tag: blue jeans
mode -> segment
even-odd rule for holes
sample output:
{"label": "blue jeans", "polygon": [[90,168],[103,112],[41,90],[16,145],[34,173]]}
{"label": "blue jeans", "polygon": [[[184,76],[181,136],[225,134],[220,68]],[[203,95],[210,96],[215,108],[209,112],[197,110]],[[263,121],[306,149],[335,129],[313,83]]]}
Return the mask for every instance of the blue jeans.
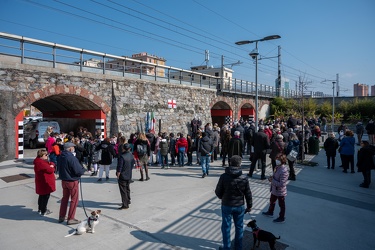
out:
{"label": "blue jeans", "polygon": [[157,151],[156,157],[159,167],[162,163],[162,158],[161,154],[160,149]]}
{"label": "blue jeans", "polygon": [[179,159],[178,157],[179,162],[179,166],[184,166],[184,159],[185,151],[180,151],[180,149],[178,153],[179,155]]}
{"label": "blue jeans", "polygon": [[203,174],[208,174],[210,166],[211,158],[211,156],[207,155],[203,156],[200,157],[200,162]]}
{"label": "blue jeans", "polygon": [[168,155],[163,155],[165,156],[161,155],[161,160],[162,158],[161,163],[162,167],[166,166],[164,165],[168,166]]}
{"label": "blue jeans", "polygon": [[233,219],[235,227],[235,249],[242,249],[243,233],[243,221],[245,209],[244,206],[240,206],[236,207],[232,206],[226,206],[222,205],[221,207],[222,215],[222,226],[221,226],[223,242],[223,249],[231,249],[231,240],[230,238],[231,224],[232,217]]}

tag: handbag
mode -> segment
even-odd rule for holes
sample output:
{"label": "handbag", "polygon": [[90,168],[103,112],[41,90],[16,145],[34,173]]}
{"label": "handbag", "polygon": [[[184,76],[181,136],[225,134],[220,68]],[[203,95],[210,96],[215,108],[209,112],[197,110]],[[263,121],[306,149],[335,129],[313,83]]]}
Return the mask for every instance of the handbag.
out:
{"label": "handbag", "polygon": [[295,150],[293,148],[287,156],[287,159],[290,161],[295,161],[298,155],[298,152]]}

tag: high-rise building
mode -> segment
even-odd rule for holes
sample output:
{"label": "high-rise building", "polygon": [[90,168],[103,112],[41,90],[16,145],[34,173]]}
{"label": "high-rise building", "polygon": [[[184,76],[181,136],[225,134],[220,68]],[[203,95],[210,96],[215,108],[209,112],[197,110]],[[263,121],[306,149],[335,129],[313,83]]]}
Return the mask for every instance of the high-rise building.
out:
{"label": "high-rise building", "polygon": [[356,83],[358,84],[354,84],[354,96],[368,96],[369,94],[369,89],[368,85],[364,84]]}
{"label": "high-rise building", "polygon": [[371,96],[375,96],[375,85],[374,85],[372,86],[371,87]]}

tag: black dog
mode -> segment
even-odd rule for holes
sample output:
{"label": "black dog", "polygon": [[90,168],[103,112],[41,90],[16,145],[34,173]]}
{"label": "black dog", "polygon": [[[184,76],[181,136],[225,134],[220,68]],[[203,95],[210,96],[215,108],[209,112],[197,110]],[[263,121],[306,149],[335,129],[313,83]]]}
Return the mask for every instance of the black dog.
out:
{"label": "black dog", "polygon": [[267,231],[262,230],[257,226],[256,221],[257,220],[251,220],[247,225],[247,226],[252,228],[252,230],[254,241],[252,250],[256,249],[255,248],[256,243],[258,240],[258,244],[257,247],[259,247],[260,243],[260,241],[263,241],[268,242],[271,250],[276,250],[275,246],[276,240],[276,239],[280,239],[280,235],[278,238],[276,237],[271,233]]}

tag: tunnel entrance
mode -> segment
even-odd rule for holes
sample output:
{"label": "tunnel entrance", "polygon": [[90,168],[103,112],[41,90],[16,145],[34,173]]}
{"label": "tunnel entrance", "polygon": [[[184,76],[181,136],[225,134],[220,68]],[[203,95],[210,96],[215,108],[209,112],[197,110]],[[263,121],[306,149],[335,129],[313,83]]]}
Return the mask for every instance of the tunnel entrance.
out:
{"label": "tunnel entrance", "polygon": [[252,105],[248,103],[245,103],[241,108],[240,112],[240,116],[243,121],[254,121],[255,117],[255,111]]}
{"label": "tunnel entrance", "polygon": [[[82,96],[78,96],[73,94],[57,94],[44,97],[30,104],[42,113],[42,120],[36,121],[31,121],[28,123],[23,123],[23,116],[24,112],[22,110],[16,118],[16,124],[18,124],[18,131],[23,131],[18,133],[18,145],[16,158],[23,158],[23,146],[30,147],[31,140],[35,140],[31,143],[36,143],[37,139],[35,133],[29,132],[30,128],[35,130],[36,124],[43,121],[56,122],[59,124],[60,131],[55,132],[68,133],[72,131],[76,134],[78,128],[81,127],[85,128],[94,135],[97,130],[101,129],[101,137],[103,138],[106,133],[106,115],[99,106],[92,101]],[[38,134],[46,132],[44,131],[37,131]],[[32,148],[36,145],[31,144]]]}
{"label": "tunnel entrance", "polygon": [[220,101],[216,103],[215,103],[211,109],[212,124],[217,123],[219,127],[221,127],[225,124],[231,124],[232,120],[233,112],[229,105],[226,102]]}
{"label": "tunnel entrance", "polygon": [[36,108],[42,112],[44,121],[56,121],[60,124],[60,128],[61,132],[69,133],[71,131],[76,132],[77,128],[81,126],[88,129],[93,135],[99,127],[97,120],[105,119],[105,115],[100,108],[96,104],[84,97],[67,94],[59,94],[46,97],[38,100],[31,105]]}

